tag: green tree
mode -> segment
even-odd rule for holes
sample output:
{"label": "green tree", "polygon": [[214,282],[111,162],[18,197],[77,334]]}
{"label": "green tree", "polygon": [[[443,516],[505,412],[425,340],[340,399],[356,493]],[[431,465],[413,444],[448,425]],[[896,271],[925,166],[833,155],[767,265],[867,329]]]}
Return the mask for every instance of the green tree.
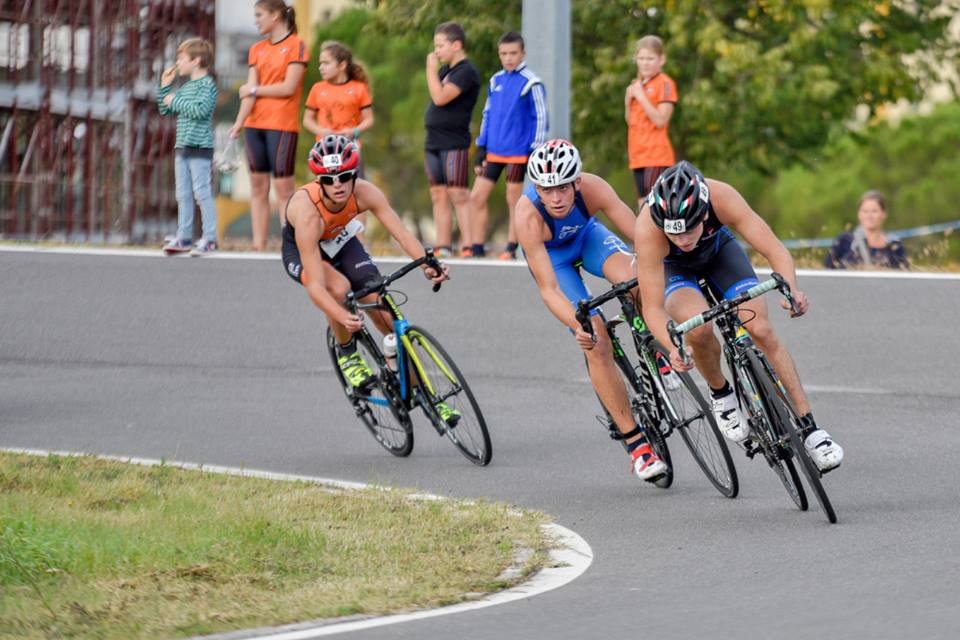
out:
{"label": "green tree", "polygon": [[[957,53],[945,35],[947,23],[960,6],[960,0],[850,0],[716,0],[706,3],[689,0],[572,0],[572,130],[590,168],[608,178],[628,202],[633,200],[633,187],[626,166],[626,126],[623,119],[622,92],[635,73],[632,42],[651,32],[664,38],[668,60],[665,69],[677,82],[681,100],[669,127],[678,154],[694,161],[710,174],[725,177],[775,209],[778,201],[764,185],[768,177],[789,166],[814,167],[826,143],[843,137],[858,105],[865,105],[872,115],[884,104],[901,99],[916,100],[938,73],[931,61],[957,62]],[[372,74],[377,124],[364,142],[370,167],[399,210],[430,217],[429,199],[422,172],[422,117],[428,100],[422,68],[436,25],[449,19],[462,23],[468,35],[468,53],[485,79],[499,68],[495,43],[503,31],[520,28],[522,0],[381,0],[373,11],[351,10],[320,30],[320,40],[331,37],[347,41]],[[492,198],[492,222],[505,218]],[[309,70],[308,84],[316,79],[316,69]],[[915,58],[911,67],[903,63],[906,56]],[[479,127],[479,106],[473,124]]]}

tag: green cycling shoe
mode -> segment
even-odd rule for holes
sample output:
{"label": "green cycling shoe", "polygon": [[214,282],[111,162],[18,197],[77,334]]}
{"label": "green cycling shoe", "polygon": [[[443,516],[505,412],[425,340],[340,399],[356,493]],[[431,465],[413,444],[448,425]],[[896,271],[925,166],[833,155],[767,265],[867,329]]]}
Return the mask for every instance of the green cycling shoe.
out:
{"label": "green cycling shoe", "polygon": [[461,412],[451,407],[441,400],[440,402],[435,403],[434,407],[438,412],[442,420],[447,423],[449,427],[455,427],[461,418],[462,416]]}
{"label": "green cycling shoe", "polygon": [[341,355],[338,360],[338,364],[341,372],[346,380],[355,388],[359,389],[369,385],[375,378],[374,373],[363,359],[359,352],[355,352],[349,355]]}

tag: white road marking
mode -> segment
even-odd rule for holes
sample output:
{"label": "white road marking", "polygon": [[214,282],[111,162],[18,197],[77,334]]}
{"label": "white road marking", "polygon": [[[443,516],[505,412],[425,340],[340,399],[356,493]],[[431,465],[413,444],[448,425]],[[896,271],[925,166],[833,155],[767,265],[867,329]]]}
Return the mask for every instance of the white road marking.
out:
{"label": "white road marking", "polygon": [[[543,527],[548,537],[555,541],[557,548],[550,550],[551,565],[542,569],[526,582],[509,589],[488,595],[475,600],[438,608],[407,613],[337,622],[333,620],[301,623],[286,626],[245,631],[243,637],[261,640],[302,640],[469,611],[532,597],[563,586],[581,575],[592,564],[593,552],[588,543],[574,531],[551,522]],[[369,484],[319,477],[290,474],[261,470],[111,455],[93,455],[99,459],[148,466],[164,466],[244,477],[252,477],[284,481],[303,481],[342,489],[387,488]],[[84,456],[88,453],[0,447],[1,452],[42,456]],[[414,494],[418,499],[446,499],[432,494]]]}
{"label": "white road marking", "polygon": [[[47,246],[25,243],[8,243],[0,242],[0,252],[42,253],[76,255],[144,257],[175,259],[188,259],[187,256],[166,257],[160,249],[92,247],[76,246]],[[951,280],[960,280],[960,273],[905,271],[865,271],[797,269],[799,276],[842,278],[894,279]],[[444,263],[460,266],[493,267],[527,267],[526,262],[521,260],[466,259],[454,258],[444,258]],[[280,254],[267,252],[233,252],[221,251],[201,258],[205,260],[214,259],[237,260],[280,260]],[[372,256],[376,262],[391,264],[404,264],[410,259],[402,256]],[[765,275],[771,273],[769,268],[758,268],[756,273]]]}

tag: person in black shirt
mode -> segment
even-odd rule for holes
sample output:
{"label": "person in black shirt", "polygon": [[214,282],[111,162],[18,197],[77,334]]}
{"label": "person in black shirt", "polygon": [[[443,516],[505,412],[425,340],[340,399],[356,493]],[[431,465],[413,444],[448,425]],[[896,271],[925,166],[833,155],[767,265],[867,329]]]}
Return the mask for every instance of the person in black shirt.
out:
{"label": "person in black shirt", "polygon": [[909,269],[909,264],[904,247],[898,239],[885,233],[883,227],[887,214],[886,198],[879,191],[869,190],[861,197],[858,207],[858,217],[859,225],[852,230],[841,234],[836,238],[824,261],[826,267],[832,269],[861,268],[878,268]]}
{"label": "person in black shirt", "polygon": [[439,254],[450,253],[452,246],[452,221],[450,201],[456,211],[463,257],[472,256],[469,218],[468,155],[471,141],[470,122],[480,89],[480,75],[473,63],[465,56],[466,37],[461,25],[447,21],[436,28],[434,38],[434,50],[426,57],[426,77],[431,100],[425,114],[425,167],[429,183],[435,227],[436,243]]}

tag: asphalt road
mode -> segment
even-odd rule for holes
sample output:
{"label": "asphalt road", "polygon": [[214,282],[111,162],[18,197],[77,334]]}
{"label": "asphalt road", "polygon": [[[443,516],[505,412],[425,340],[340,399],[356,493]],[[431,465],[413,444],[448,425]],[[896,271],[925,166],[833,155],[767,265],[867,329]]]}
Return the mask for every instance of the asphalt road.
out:
{"label": "asphalt road", "polygon": [[634,636],[652,638],[956,638],[960,633],[960,432],[958,428],[960,351],[954,319],[960,314],[960,281],[805,277],[801,281],[814,306],[805,318],[791,321],[778,309],[771,316],[793,351],[819,420],[847,450],[843,467],[825,479],[841,523],[829,526],[819,511],[798,512],[763,463],[736,456],[742,491],[736,500],[723,499],[703,478],[678,439],[672,441],[677,477],[673,488],[662,491],[629,477],[626,456],[593,419],[598,410],[574,340],[546,312],[525,268],[454,267],[453,280],[436,295],[416,273],[401,281],[412,322],[424,325],[453,353],[482,404],[493,437],[494,457],[489,468],[474,468],[418,416],[416,448],[409,459],[392,458],[357,423],[335,382],[323,343],[324,322],[303,291],[285,276],[279,262],[0,253],[0,446],[71,450],[247,467],[409,487],[452,496],[487,497],[545,511],[587,539],[595,554],[593,566],[572,584],[537,597],[478,611],[358,632],[363,638],[581,638]]}

